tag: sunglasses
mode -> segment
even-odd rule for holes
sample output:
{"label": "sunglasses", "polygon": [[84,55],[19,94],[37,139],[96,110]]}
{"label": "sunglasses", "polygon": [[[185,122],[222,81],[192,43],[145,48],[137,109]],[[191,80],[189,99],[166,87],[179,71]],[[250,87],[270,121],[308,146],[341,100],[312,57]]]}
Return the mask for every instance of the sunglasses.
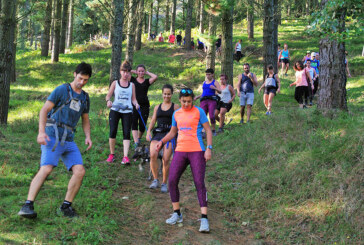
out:
{"label": "sunglasses", "polygon": [[190,95],[194,92],[190,89],[182,89],[181,92],[181,94],[185,95],[189,94],[187,95]]}

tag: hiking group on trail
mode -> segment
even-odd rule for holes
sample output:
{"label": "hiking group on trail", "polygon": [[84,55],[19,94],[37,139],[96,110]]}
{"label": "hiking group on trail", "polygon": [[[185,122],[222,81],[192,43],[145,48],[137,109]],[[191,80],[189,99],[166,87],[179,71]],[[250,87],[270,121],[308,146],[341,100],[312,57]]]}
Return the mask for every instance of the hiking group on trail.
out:
{"label": "hiking group on trail", "polygon": [[[170,218],[166,219],[166,223],[172,225],[184,221],[180,206],[180,194],[178,186],[180,179],[189,164],[190,166],[201,211],[200,232],[210,232],[207,214],[207,193],[205,182],[206,162],[211,159],[213,136],[224,132],[226,114],[232,109],[235,96],[239,97],[241,124],[244,124],[245,106],[247,113],[246,123],[249,123],[254,102],[254,87],[258,87],[259,83],[256,75],[252,72],[248,62],[243,65],[244,71],[239,75],[235,93],[231,78],[224,74],[220,74],[220,81],[214,80],[214,69],[208,68],[205,72],[205,80],[202,84],[202,94],[197,97],[192,89],[185,87],[179,90],[179,105],[172,102],[174,87],[166,83],[161,90],[162,102],[154,107],[153,114],[148,127],[147,125],[150,109],[148,94],[149,87],[159,78],[140,63],[134,71],[129,61],[124,61],[120,68],[120,79],[112,82],[105,98],[106,106],[109,110],[109,143],[110,153],[105,162],[112,163],[117,159],[116,140],[119,122],[121,119],[123,135],[123,150],[122,165],[130,166],[129,151],[132,133],[135,150],[140,146],[143,135],[146,129],[146,141],[150,142],[149,154],[152,180],[148,188],[155,189],[160,188],[161,193],[170,193],[173,211]],[[34,201],[46,178],[58,164],[60,157],[68,170],[73,172],[70,180],[64,201],[57,210],[58,214],[70,217],[78,216],[72,204],[81,186],[85,171],[80,150],[73,140],[76,126],[80,118],[82,118],[82,127],[85,134],[85,143],[88,151],[92,146],[89,115],[90,105],[89,95],[83,90],[92,74],[91,65],[81,62],[74,71],[74,81],[61,85],[54,89],[47,99],[39,114],[39,130],[37,141],[41,146],[40,169],[31,182],[26,202],[17,214],[26,218],[34,218],[38,216],[34,209]],[[304,59],[294,62],[295,81],[288,86],[296,86],[294,96],[301,109],[312,105],[312,100],[318,88],[318,78],[319,66],[318,53],[308,51]],[[267,65],[267,74],[257,93],[264,89],[263,102],[267,110],[266,115],[272,115],[272,103],[275,96],[281,91],[282,85],[273,65]],[[278,60],[282,66],[281,74],[287,75],[290,59],[287,43],[282,50],[278,50]],[[162,170],[162,184],[159,180],[158,157],[161,150]],[[181,42],[179,35],[175,38],[174,33],[169,38],[170,42]],[[235,48],[237,52],[241,52],[241,39]],[[347,72],[350,76],[348,63],[346,59]],[[216,120],[220,125],[216,133]],[[199,106],[193,104],[200,98]],[[206,137],[206,146],[202,139]]]}

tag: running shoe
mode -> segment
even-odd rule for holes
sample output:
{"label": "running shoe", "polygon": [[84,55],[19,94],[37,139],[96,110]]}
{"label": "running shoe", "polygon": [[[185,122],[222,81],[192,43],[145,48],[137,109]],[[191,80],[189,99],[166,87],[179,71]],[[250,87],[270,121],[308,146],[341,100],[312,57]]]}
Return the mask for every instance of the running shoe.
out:
{"label": "running shoe", "polygon": [[76,209],[74,209],[70,206],[66,208],[62,208],[62,206],[57,210],[57,214],[61,216],[61,215],[71,218],[78,217],[78,215],[75,210]]}
{"label": "running shoe", "polygon": [[159,187],[159,180],[158,179],[154,179],[149,187],[151,189],[155,189]]}
{"label": "running shoe", "polygon": [[167,193],[168,191],[167,184],[163,183],[161,185],[161,192],[163,193]]}
{"label": "running shoe", "polygon": [[23,217],[26,218],[32,219],[37,217],[37,213],[34,210],[34,206],[30,204],[26,203],[27,204],[24,204],[18,213],[18,215]]}
{"label": "running shoe", "polygon": [[240,122],[240,124],[244,124],[244,119],[241,119]]}
{"label": "running shoe", "polygon": [[109,155],[106,161],[110,163],[114,162],[115,160],[115,155],[113,154],[109,154]]}
{"label": "running shoe", "polygon": [[183,221],[182,213],[181,215],[179,215],[175,212],[174,212],[169,219],[166,220],[166,223],[172,225],[176,224],[177,223],[182,223]]}
{"label": "running shoe", "polygon": [[209,228],[209,223],[207,218],[202,218],[200,219],[201,223],[200,225],[199,232],[201,232],[206,233],[210,231]]}
{"label": "running shoe", "polygon": [[269,111],[268,110],[265,114],[265,115],[269,115]]}
{"label": "running shoe", "polygon": [[121,163],[123,165],[130,165],[130,161],[128,157],[126,156],[124,156]]}

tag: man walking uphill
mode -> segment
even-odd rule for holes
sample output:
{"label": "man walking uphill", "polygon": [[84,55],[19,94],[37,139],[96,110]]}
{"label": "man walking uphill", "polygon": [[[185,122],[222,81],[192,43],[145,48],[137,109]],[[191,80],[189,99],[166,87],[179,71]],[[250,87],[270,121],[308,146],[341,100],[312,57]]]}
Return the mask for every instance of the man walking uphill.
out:
{"label": "man walking uphill", "polygon": [[71,206],[72,202],[79,190],[85,173],[81,154],[77,146],[73,140],[75,129],[80,117],[82,117],[82,126],[86,137],[85,142],[88,151],[92,145],[90,134],[89,110],[90,104],[88,94],[81,89],[87,83],[92,74],[92,69],[90,65],[83,62],[76,67],[74,74],[74,80],[69,84],[64,84],[59,86],[51,93],[40,112],[39,119],[39,131],[37,141],[41,146],[42,155],[41,153],[40,169],[32,181],[29,190],[27,200],[17,215],[27,218],[36,218],[37,214],[34,210],[34,201],[42,185],[47,177],[58,164],[60,158],[62,159],[68,171],[72,171],[72,176],[69,182],[65,200],[57,212],[58,213],[68,217],[73,217],[77,216],[76,212]]}

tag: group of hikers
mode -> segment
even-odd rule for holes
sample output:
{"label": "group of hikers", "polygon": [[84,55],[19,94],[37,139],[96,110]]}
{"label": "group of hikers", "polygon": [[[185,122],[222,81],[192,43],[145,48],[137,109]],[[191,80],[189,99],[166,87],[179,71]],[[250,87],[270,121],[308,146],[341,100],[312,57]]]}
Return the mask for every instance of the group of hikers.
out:
{"label": "group of hikers", "polygon": [[[205,80],[202,85],[202,94],[197,97],[191,88],[181,88],[179,94],[179,105],[172,102],[174,87],[166,83],[162,88],[162,102],[154,107],[149,126],[147,126],[150,109],[148,94],[149,87],[158,79],[157,75],[147,70],[145,66],[140,63],[134,71],[129,61],[124,61],[120,68],[120,79],[112,82],[105,98],[106,107],[110,109],[109,116],[109,143],[110,153],[106,161],[111,164],[117,158],[115,146],[119,122],[121,120],[123,135],[123,148],[122,165],[130,165],[129,153],[130,143],[132,134],[135,149],[140,145],[144,132],[147,131],[145,136],[150,145],[150,167],[153,177],[149,188],[154,189],[160,188],[161,193],[169,193],[172,202],[173,214],[166,220],[166,224],[175,224],[183,221],[179,202],[180,198],[178,182],[189,164],[190,166],[201,210],[201,217],[200,232],[209,232],[209,224],[207,216],[207,193],[205,185],[205,176],[206,162],[211,159],[212,143],[213,136],[224,131],[226,115],[232,108],[236,93],[234,87],[230,85],[232,78],[224,74],[220,74],[218,82],[214,77],[214,70],[210,68],[205,70]],[[74,218],[77,214],[72,203],[80,188],[85,173],[82,157],[79,149],[73,140],[76,126],[80,118],[82,118],[82,127],[85,134],[85,143],[88,151],[92,146],[90,123],[89,117],[90,103],[89,96],[83,89],[92,75],[91,65],[83,62],[76,67],[74,74],[74,79],[71,83],[58,86],[49,96],[39,114],[39,132],[36,140],[41,146],[41,152],[40,168],[30,185],[27,199],[18,214],[26,218],[34,218],[38,216],[34,209],[34,201],[46,178],[58,164],[61,157],[68,171],[72,171],[72,176],[69,182],[65,199],[57,211],[61,215]],[[302,109],[309,102],[312,106],[312,98],[317,89],[319,61],[315,52],[308,52],[303,60],[294,63],[294,67],[296,79],[290,86],[296,85],[295,98]],[[254,89],[259,83],[256,75],[250,71],[250,65],[246,62],[243,66],[244,71],[239,75],[236,89],[240,104],[240,123],[244,123],[245,107],[247,112],[247,123],[250,122],[251,110],[254,103]],[[267,74],[258,92],[264,89],[263,101],[267,110],[266,115],[272,115],[272,103],[274,96],[281,91],[281,81],[276,73],[273,65],[267,65]],[[278,50],[278,65],[282,65],[282,73],[287,74],[290,58],[287,43],[282,50]],[[158,152],[163,149],[163,176],[160,184],[158,173]],[[199,106],[194,105],[194,101],[200,99]],[[220,125],[216,131],[216,121]],[[202,139],[206,137],[206,147]]]}

